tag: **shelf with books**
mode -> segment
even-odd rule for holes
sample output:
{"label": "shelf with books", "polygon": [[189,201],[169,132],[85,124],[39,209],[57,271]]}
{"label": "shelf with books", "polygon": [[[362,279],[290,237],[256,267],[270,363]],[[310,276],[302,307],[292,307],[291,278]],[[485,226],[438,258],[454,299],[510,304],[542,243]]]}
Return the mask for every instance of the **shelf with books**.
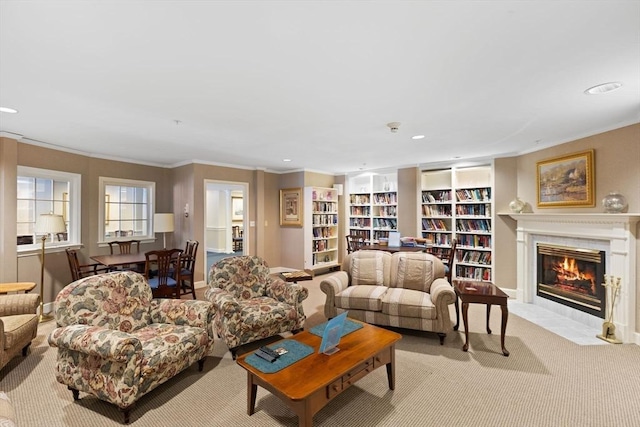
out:
{"label": "shelf with books", "polygon": [[456,217],[478,217],[491,218],[491,203],[462,203],[462,205],[459,201],[456,205]]}
{"label": "shelf with books", "polygon": [[305,187],[305,196],[304,203],[305,209],[304,222],[305,226],[304,231],[305,238],[304,249],[304,268],[309,269],[338,265],[338,223],[339,219],[338,206],[338,194],[336,189],[317,187]]}
{"label": "shelf with books", "polygon": [[455,168],[422,172],[422,236],[434,242],[434,252],[450,246],[450,242],[455,238],[458,242],[454,264],[456,277],[478,280],[490,280],[492,276],[492,260],[493,250],[492,246],[493,220],[491,166],[481,166],[477,167]]}
{"label": "shelf with books", "polygon": [[451,195],[451,189],[443,189],[439,190],[422,191],[422,204],[443,204],[450,205],[452,200]]}
{"label": "shelf with books", "polygon": [[482,281],[492,281],[492,268],[488,267],[480,267],[461,265],[456,262],[455,271],[455,279],[462,279]]}
{"label": "shelf with books", "polygon": [[[353,235],[357,234],[360,237],[369,242],[371,238],[371,200],[370,185],[366,185],[362,185],[358,186],[359,192],[354,194],[349,194],[349,234]],[[357,229],[358,233],[354,233]]]}
{"label": "shelf with books", "polygon": [[456,257],[458,265],[486,266],[491,266],[491,251],[487,250],[461,249],[456,251]]}
{"label": "shelf with books", "polygon": [[492,250],[492,238],[490,234],[486,235],[480,235],[476,233],[472,234],[468,234],[458,233],[457,236],[458,244],[458,248],[472,249],[483,250]]}
{"label": "shelf with books", "polygon": [[366,242],[376,243],[380,238],[388,238],[389,231],[397,230],[398,201],[397,196],[397,180],[396,173],[381,172],[377,173],[362,174],[350,177],[347,182],[347,190],[349,194],[349,204],[348,208],[349,216],[349,234],[360,237]]}
{"label": "shelf with books", "polygon": [[430,252],[437,255],[438,253],[447,254],[450,249],[452,240],[454,238],[453,229],[453,209],[452,200],[453,196],[452,181],[452,173],[450,169],[423,171],[421,179],[421,228],[422,237],[430,241],[433,245]]}

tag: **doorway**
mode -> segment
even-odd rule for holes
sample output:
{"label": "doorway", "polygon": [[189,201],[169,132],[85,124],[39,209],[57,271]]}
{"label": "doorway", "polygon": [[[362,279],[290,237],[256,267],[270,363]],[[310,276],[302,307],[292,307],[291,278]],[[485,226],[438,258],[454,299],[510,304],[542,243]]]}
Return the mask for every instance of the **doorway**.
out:
{"label": "doorway", "polygon": [[206,259],[206,272],[207,276],[211,266],[221,259],[232,256],[244,255],[247,251],[248,233],[248,183],[209,180],[205,180],[205,209],[204,240]]}

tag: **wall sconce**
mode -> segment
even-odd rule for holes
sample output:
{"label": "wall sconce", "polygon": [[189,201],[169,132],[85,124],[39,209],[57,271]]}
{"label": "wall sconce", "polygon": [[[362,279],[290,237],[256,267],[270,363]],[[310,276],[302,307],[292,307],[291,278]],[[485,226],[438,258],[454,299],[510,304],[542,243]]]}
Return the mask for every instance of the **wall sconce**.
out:
{"label": "wall sconce", "polygon": [[184,207],[184,214],[185,218],[188,218],[189,216],[189,205],[187,202]]}

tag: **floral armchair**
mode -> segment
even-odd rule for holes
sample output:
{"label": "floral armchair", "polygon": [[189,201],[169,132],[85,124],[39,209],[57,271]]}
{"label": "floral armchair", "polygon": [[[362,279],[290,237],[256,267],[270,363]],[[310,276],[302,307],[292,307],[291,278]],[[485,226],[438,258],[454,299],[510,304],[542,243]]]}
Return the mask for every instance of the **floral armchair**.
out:
{"label": "floral armchair", "polygon": [[204,297],[213,303],[215,314],[215,324],[218,334],[226,343],[234,358],[238,346],[286,332],[296,332],[302,329],[305,319],[302,302],[308,297],[308,291],[305,287],[270,276],[268,264],[261,258],[256,256],[236,256],[222,259],[211,267],[208,276],[208,288]]}
{"label": "floral armchair", "polygon": [[142,275],[131,271],[124,271],[92,276],[75,281],[61,290],[55,301],[55,316],[58,327],[51,332],[48,338],[49,345],[57,348],[56,377],[59,382],[68,386],[76,401],[81,391],[118,406],[124,413],[124,422],[129,423],[129,411],[137,399],[198,361],[200,372],[213,344],[212,320],[213,314],[211,303],[204,301],[168,299],[152,299],[152,291]]}

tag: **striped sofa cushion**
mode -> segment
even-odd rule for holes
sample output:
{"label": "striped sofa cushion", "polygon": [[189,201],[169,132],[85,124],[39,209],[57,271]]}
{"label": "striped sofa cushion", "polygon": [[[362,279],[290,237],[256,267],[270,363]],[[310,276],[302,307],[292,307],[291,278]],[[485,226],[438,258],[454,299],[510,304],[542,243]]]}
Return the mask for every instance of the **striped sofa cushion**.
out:
{"label": "striped sofa cushion", "polygon": [[430,319],[436,319],[437,315],[436,308],[433,304],[428,293],[414,290],[398,288],[389,288],[382,298],[382,313],[397,316]]}
{"label": "striped sofa cushion", "polygon": [[388,289],[386,286],[364,285],[360,285],[356,286],[349,286],[348,288],[336,295],[335,301],[336,307],[347,310],[352,309],[379,311],[382,309],[382,298]]}

